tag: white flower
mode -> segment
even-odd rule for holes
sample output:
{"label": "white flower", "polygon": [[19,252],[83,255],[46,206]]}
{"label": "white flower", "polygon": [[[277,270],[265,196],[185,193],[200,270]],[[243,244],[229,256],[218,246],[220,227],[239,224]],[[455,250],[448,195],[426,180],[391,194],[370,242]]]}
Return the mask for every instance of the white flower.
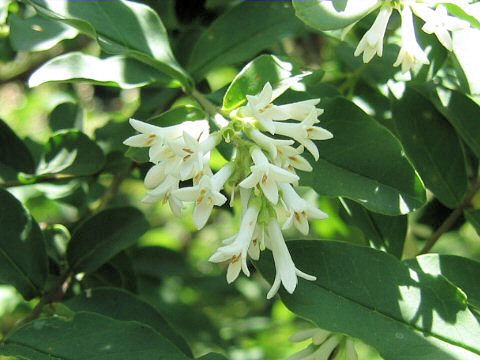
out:
{"label": "white flower", "polygon": [[150,158],[155,157],[151,154],[158,152],[158,148],[163,146],[166,141],[171,141],[182,136],[185,131],[194,138],[198,138],[205,133],[208,135],[209,128],[207,120],[193,121],[187,121],[177,125],[166,127],[160,127],[130,118],[129,122],[134,129],[141,133],[130,137],[123,142],[126,145],[133,147],[150,147]]}
{"label": "white flower", "polygon": [[248,207],[243,216],[240,227],[240,232],[236,235],[226,240],[227,245],[221,247],[210,257],[209,261],[218,263],[219,262],[230,261],[227,272],[227,282],[230,283],[234,281],[238,276],[241,270],[248,276],[250,275],[247,264],[247,257],[248,251],[256,225],[259,209],[254,205]]}
{"label": "white flower", "polygon": [[292,140],[283,140],[275,139],[265,135],[261,131],[251,128],[246,131],[246,133],[255,143],[269,152],[274,160],[277,156],[277,148],[280,147],[292,145],[295,142]]}
{"label": "white flower", "polygon": [[279,225],[276,219],[272,219],[268,225],[268,241],[267,243],[271,250],[273,255],[276,271],[275,279],[271,288],[267,295],[267,299],[272,298],[277,293],[281,283],[289,293],[293,293],[298,283],[297,275],[307,280],[312,281],[316,280],[316,277],[304,273],[296,268],[286,245]]}
{"label": "white flower", "polygon": [[452,51],[452,39],[449,31],[454,31],[464,29],[470,27],[468,22],[457,18],[453,16],[449,16],[447,10],[444,5],[440,5],[434,10],[433,10],[424,4],[418,3],[413,3],[412,8],[417,16],[423,19],[425,23],[422,28],[425,33],[430,34],[434,33],[442,45],[449,50]]}
{"label": "white flower", "polygon": [[315,160],[319,160],[319,155],[318,148],[312,140],[325,140],[333,138],[332,133],[325,129],[317,126],[312,126],[319,122],[317,112],[313,110],[301,123],[294,123],[274,122],[276,133],[293,138],[302,145],[314,156]]}
{"label": "white flower", "polygon": [[368,63],[376,54],[381,57],[383,53],[383,41],[385,34],[388,22],[392,12],[390,5],[386,5],[381,7],[380,11],[377,16],[375,21],[370,29],[366,32],[356,48],[354,55],[358,56],[363,52],[363,62]]}
{"label": "white flower", "polygon": [[239,184],[241,187],[248,188],[252,188],[259,184],[265,196],[271,203],[276,204],[278,203],[278,183],[292,183],[299,180],[298,176],[288,171],[270,163],[267,158],[259,148],[254,148],[251,153],[252,158],[255,164],[250,169],[252,173]]}
{"label": "white flower", "polygon": [[179,169],[180,179],[183,180],[190,179],[203,169],[205,160],[204,159],[205,156],[209,156],[210,151],[216,146],[221,139],[221,137],[219,133],[212,134],[202,141],[197,140],[185,131],[183,134],[183,142],[173,142],[169,143],[172,150],[181,160],[181,163]]}
{"label": "white flower", "polygon": [[265,250],[265,226],[260,224],[257,224],[254,231],[250,245],[248,251],[248,255],[254,260],[258,260],[260,257],[260,252],[264,250]]}
{"label": "white flower", "polygon": [[273,99],[273,90],[271,84],[267,82],[260,93],[256,95],[246,95],[248,101],[246,106],[239,108],[238,113],[241,117],[250,117],[255,119],[268,131],[274,135],[274,131],[273,120],[285,120],[289,118],[288,114],[282,111],[276,106],[271,103]]}
{"label": "white flower", "polygon": [[419,45],[416,39],[415,35],[412,12],[409,5],[405,5],[402,10],[401,14],[402,22],[401,28],[402,34],[402,45],[397,59],[393,66],[399,66],[401,63],[401,68],[403,73],[407,72],[419,63],[424,64],[429,64],[429,61],[425,53]]}
{"label": "white flower", "polygon": [[196,186],[182,188],[172,192],[172,195],[183,201],[195,201],[195,207],[193,215],[195,226],[200,230],[206,223],[212,211],[214,206],[221,206],[228,200],[220,191],[232,173],[233,169],[232,165],[227,164],[213,176],[204,175]]}
{"label": "white flower", "polygon": [[[312,110],[317,110],[317,116],[319,116],[323,113],[323,109],[317,109],[315,106],[320,103],[320,99],[311,99],[303,101],[288,104],[280,105],[276,106],[277,110],[289,115],[288,119],[299,120],[297,121],[302,121],[310,114]],[[281,119],[273,119],[276,120],[283,120]]]}
{"label": "white flower", "polygon": [[293,223],[295,226],[302,234],[307,235],[309,231],[309,227],[308,218],[319,219],[323,219],[328,218],[328,215],[316,207],[310,204],[298,195],[290,184],[280,184],[280,188],[282,192],[282,198],[288,209],[291,214],[284,226],[284,228],[288,228]]}
{"label": "white flower", "polygon": [[295,169],[308,172],[313,170],[313,169],[309,162],[305,158],[300,155],[304,152],[304,147],[300,146],[296,148],[286,145],[277,145],[276,143],[277,155],[275,159],[275,164],[281,167],[286,168],[290,170]]}
{"label": "white flower", "polygon": [[146,203],[154,203],[160,200],[164,203],[168,201],[171,209],[173,213],[177,216],[181,216],[181,210],[183,206],[182,202],[176,197],[172,196],[172,192],[178,189],[179,181],[177,177],[171,175],[167,175],[163,182],[154,189],[147,193],[147,194],[142,201]]}

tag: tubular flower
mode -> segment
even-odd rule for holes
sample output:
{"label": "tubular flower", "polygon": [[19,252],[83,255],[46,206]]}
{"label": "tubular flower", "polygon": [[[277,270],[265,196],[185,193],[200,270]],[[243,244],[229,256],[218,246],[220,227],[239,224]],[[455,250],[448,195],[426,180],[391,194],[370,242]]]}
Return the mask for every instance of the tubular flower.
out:
{"label": "tubular flower", "polygon": [[363,62],[368,63],[375,55],[375,54],[381,57],[383,54],[383,41],[385,34],[388,22],[392,13],[392,9],[390,5],[385,5],[381,7],[381,8],[372,27],[368,30],[360,41],[355,51],[354,55],[358,56],[363,53]]}
{"label": "tubular flower", "polygon": [[394,66],[398,66],[401,65],[401,69],[404,73],[412,69],[416,65],[420,63],[423,64],[429,64],[429,61],[425,53],[419,45],[416,39],[415,35],[412,12],[410,6],[404,6],[401,13],[402,23],[401,27],[402,31],[402,43],[400,51]]}
{"label": "tubular flower", "polygon": [[[289,104],[276,105],[271,102],[286,89],[274,89],[267,81],[259,93],[246,96],[247,104],[232,111],[229,115],[223,114],[219,132],[209,133],[208,121],[200,120],[163,128],[131,119],[130,124],[140,133],[125,140],[125,145],[149,148],[149,160],[153,165],[146,174],[144,182],[148,192],[142,201],[147,203],[168,202],[173,213],[179,217],[186,201],[194,203],[193,218],[197,230],[204,227],[215,207],[227,203],[226,190],[231,191],[229,206],[234,206],[236,190],[240,194],[241,212],[240,231],[225,240],[210,258],[211,263],[228,262],[227,283],[233,282],[242,272],[249,277],[248,257],[257,261],[267,248],[272,252],[277,274],[267,297],[271,299],[282,285],[290,294],[297,288],[299,277],[313,282],[316,276],[305,274],[296,267],[290,254],[277,218],[277,211],[285,207],[290,215],[286,225],[293,223],[300,232],[307,234],[309,230],[308,218],[322,219],[328,216],[301,198],[294,189],[300,179],[295,171],[312,171],[313,167],[303,155],[304,149],[310,151],[316,160],[320,156],[313,140],[327,140],[334,136],[327,130],[316,125],[324,111],[316,107],[321,99],[311,99]],[[210,167],[210,154],[222,140],[235,147],[231,161],[214,173]],[[287,139],[277,139],[275,134],[287,137]],[[190,185],[182,186],[185,182],[192,180]]]}
{"label": "tubular flower", "polygon": [[312,342],[308,347],[288,357],[287,360],[323,360],[334,359],[338,359],[342,351],[345,351],[345,360],[358,360],[358,356],[356,352],[353,339],[345,335],[336,334],[320,328],[313,328],[297,332],[288,339],[292,342],[302,342],[311,338]]}

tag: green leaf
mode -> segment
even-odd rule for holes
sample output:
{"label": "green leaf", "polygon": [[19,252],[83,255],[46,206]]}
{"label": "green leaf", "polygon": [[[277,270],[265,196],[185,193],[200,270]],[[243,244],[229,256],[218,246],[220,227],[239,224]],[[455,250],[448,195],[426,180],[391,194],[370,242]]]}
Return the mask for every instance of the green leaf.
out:
{"label": "green leaf", "polygon": [[273,97],[276,98],[303,77],[311,73],[301,71],[290,62],[284,61],[273,55],[261,55],[246,65],[234,79],[228,88],[223,99],[223,110],[230,111],[242,105],[246,102],[246,95],[256,95],[262,90],[266,82],[270,82],[273,89]]}
{"label": "green leaf", "polygon": [[140,323],[148,325],[174,344],[184,353],[188,356],[192,356],[191,350],[185,340],[177,333],[154,307],[132,294],[124,290],[104,287],[90,290],[88,292],[70,299],[64,303],[75,312],[84,311],[97,313],[117,320],[126,321],[136,321]]}
{"label": "green leaf", "polygon": [[104,287],[112,287],[124,289],[136,293],[137,291],[137,275],[134,270],[132,261],[125,251],[122,251],[115,256],[109,261],[101,266],[95,271],[84,276],[81,281],[82,288],[89,289]]}
{"label": "green leaf", "polygon": [[371,247],[380,250],[385,251],[395,256],[400,259],[402,256],[405,239],[407,233],[408,221],[407,216],[387,216],[370,212],[360,205],[347,199],[343,199],[342,203],[344,207],[345,216],[344,217],[347,222],[359,228],[369,242]]}
{"label": "green leaf", "polygon": [[43,236],[37,223],[17,199],[7,191],[0,189],[0,202],[2,209],[0,216],[0,282],[13,285],[23,296],[27,301],[38,295],[44,287],[47,275],[47,256]]}
{"label": "green leaf", "polygon": [[77,130],[64,130],[56,133],[50,138],[45,146],[44,151],[37,170],[37,175],[59,174],[73,176],[86,176],[94,174],[101,170],[105,161],[105,157],[100,147],[85,134]]}
{"label": "green leaf", "polygon": [[199,358],[196,359],[200,360],[227,360],[227,358],[223,355],[216,353],[209,353]]}
{"label": "green leaf", "polygon": [[[192,106],[181,106],[183,107],[174,108],[151,118],[147,122],[156,126],[165,127],[175,125],[185,121],[205,120],[207,116],[202,110]],[[125,155],[135,161],[140,163],[149,162],[148,148],[139,148],[131,147],[126,151]],[[131,135],[134,135],[134,131],[132,127],[131,131],[132,131]]]}
{"label": "green leaf", "polygon": [[8,20],[10,28],[10,41],[13,49],[17,51],[43,51],[51,48],[64,39],[71,39],[77,36],[78,32],[76,29],[56,21],[53,21],[37,15],[24,19],[12,13],[9,16]]}
{"label": "green leaf", "polygon": [[67,251],[67,259],[73,271],[78,272],[91,272],[97,269],[121,251],[136,243],[139,237],[148,230],[149,226],[144,216],[138,209],[130,207],[122,207],[105,210],[87,219],[74,230]]}
{"label": "green leaf", "polygon": [[375,0],[337,0],[333,1],[315,0],[293,0],[292,2],[295,9],[295,15],[308,25],[320,31],[340,29],[352,24],[365,16],[381,4]]}
{"label": "green leaf", "polygon": [[34,360],[67,359],[77,360],[84,359],[98,359],[121,360],[131,359],[154,360],[162,359],[177,360],[185,360],[190,359],[179,350],[168,340],[149,326],[135,321],[120,321],[97,314],[86,312],[79,312],[71,319],[65,319],[58,317],[53,317],[46,319],[38,319],[27,324],[8,336],[0,348],[0,354],[21,356]]}
{"label": "green leaf", "polygon": [[102,59],[77,52],[72,52],[57,57],[50,60],[34,72],[29,79],[29,86],[34,87],[47,82],[85,82],[107,86],[113,86],[128,89],[135,88],[155,83],[166,85],[170,82],[170,78],[155,69],[136,60],[122,56],[113,56]]}
{"label": "green leaf", "polygon": [[157,246],[134,248],[132,254],[132,259],[135,271],[137,275],[160,279],[165,277],[174,276],[181,276],[186,277],[191,273],[190,269],[183,256],[179,252],[169,249]]}
{"label": "green leaf", "polygon": [[463,257],[451,255],[427,254],[407,261],[408,265],[418,271],[418,269],[428,274],[435,276],[442,275],[455,285],[462,289],[466,293],[468,303],[480,310],[480,288],[478,285],[478,280],[480,277],[480,263],[476,261]]}
{"label": "green leaf", "polygon": [[393,113],[398,133],[405,151],[426,185],[445,206],[455,208],[461,204],[467,188],[467,177],[463,149],[456,133],[446,119],[435,109],[431,103],[410,87],[406,88],[402,98],[393,102]]}
{"label": "green leaf", "polygon": [[278,42],[284,38],[300,31],[304,26],[299,20],[294,17],[292,6],[289,2],[281,1],[260,2],[252,1],[245,1],[234,7],[224,14],[218,17],[200,37],[196,43],[190,56],[188,68],[191,72],[199,76],[216,67],[238,63],[252,58],[260,51]]}
{"label": "green leaf", "polygon": [[34,173],[35,165],[32,155],[27,147],[23,142],[10,128],[4,121],[0,119],[0,178],[11,180],[16,178],[16,172]]}
{"label": "green leaf", "polygon": [[[410,269],[392,256],[380,251],[339,242],[321,241],[292,241],[289,245],[293,259],[302,271],[317,276],[317,280],[313,282],[300,279],[297,289],[291,296],[282,288],[279,293],[283,301],[288,308],[300,316],[311,320],[319,327],[335,332],[340,332],[358,338],[377,349],[382,357],[386,360],[420,359],[425,360],[475,360],[480,359],[480,325],[474,315],[469,311],[464,293],[443,278]],[[270,256],[265,256],[256,264],[267,279],[272,280],[274,275],[274,266]]]}
{"label": "green leaf", "polygon": [[84,113],[83,109],[80,105],[70,102],[66,102],[58,105],[52,111],[49,116],[49,124],[50,128],[54,131],[65,129],[77,129],[81,131],[83,128],[83,123]]}
{"label": "green leaf", "polygon": [[174,78],[187,87],[191,86],[189,76],[179,65],[173,55],[170,47],[166,31],[157,13],[148,6],[136,2],[122,1],[98,1],[78,2],[74,1],[65,3],[54,0],[30,0],[29,2],[43,15],[55,20],[63,22],[78,29],[79,31],[97,39],[100,46],[106,53],[124,55],[139,60]]}
{"label": "green leaf", "polygon": [[445,116],[463,140],[470,148],[479,159],[480,157],[480,121],[477,120],[480,118],[480,106],[468,96],[456,90],[452,90],[436,85],[431,84],[430,86],[421,88],[426,90],[429,97],[437,110]]}
{"label": "green leaf", "polygon": [[321,158],[316,162],[312,162],[314,170],[310,173],[300,173],[301,184],[310,186],[320,194],[336,197],[340,196],[354,200],[358,202],[369,210],[386,215],[399,215],[408,213],[422,206],[426,200],[425,190],[420,180],[404,154],[399,142],[387,129],[380,125],[351,102],[342,98],[323,100],[320,105],[326,112],[319,118],[321,126],[327,129],[335,136],[330,140],[316,142]]}
{"label": "green leaf", "polygon": [[467,220],[472,224],[479,235],[480,235],[480,209],[475,209],[477,210],[473,210],[465,211],[464,214]]}
{"label": "green leaf", "polygon": [[452,36],[453,44],[453,52],[458,63],[458,74],[460,79],[465,83],[469,90],[470,94],[475,95],[480,95],[480,73],[478,70],[478,58],[477,47],[471,45],[480,43],[480,29],[469,28],[461,30],[454,31]]}

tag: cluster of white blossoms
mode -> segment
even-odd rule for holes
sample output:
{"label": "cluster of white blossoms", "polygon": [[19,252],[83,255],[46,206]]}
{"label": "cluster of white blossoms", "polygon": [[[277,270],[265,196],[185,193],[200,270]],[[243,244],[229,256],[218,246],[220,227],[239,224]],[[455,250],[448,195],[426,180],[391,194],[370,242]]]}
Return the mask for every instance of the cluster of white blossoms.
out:
{"label": "cluster of white blossoms", "polygon": [[290,341],[295,342],[302,342],[308,339],[312,339],[312,343],[306,348],[290,356],[287,360],[333,360],[343,358],[347,360],[358,360],[358,356],[355,348],[353,339],[345,335],[336,334],[320,328],[314,328],[306,330],[300,331],[290,337]]}
{"label": "cluster of white blossoms", "polygon": [[[381,4],[379,12],[372,26],[364,35],[360,41],[355,51],[355,56],[363,55],[363,59],[364,63],[369,62],[375,55],[382,56],[383,52],[383,44],[388,22],[394,9],[400,12],[401,18],[401,48],[394,66],[401,66],[402,72],[406,72],[413,68],[418,64],[430,64],[426,52],[420,46],[417,41],[413,17],[414,14],[425,22],[421,30],[428,34],[435,34],[438,39],[443,46],[450,51],[452,51],[452,41],[451,32],[467,28],[471,25],[466,21],[458,18],[449,14],[446,7],[439,1],[425,0],[378,0]],[[462,4],[463,8],[470,5],[465,0]]]}
{"label": "cluster of white blossoms", "polygon": [[[306,274],[296,268],[282,234],[282,229],[294,225],[303,235],[309,232],[309,219],[325,219],[327,215],[298,195],[295,189],[300,179],[295,170],[312,171],[312,165],[301,155],[306,148],[317,161],[320,153],[313,141],[330,139],[334,136],[328,131],[316,125],[323,110],[316,108],[320,98],[282,105],[273,105],[273,89],[268,81],[258,95],[247,95],[247,104],[229,113],[230,121],[219,131],[210,133],[207,120],[186,122],[170,127],[159,127],[132,119],[129,123],[140,133],[125,140],[124,144],[135,147],[149,147],[149,158],[153,165],[145,176],[145,185],[149,190],[144,202],[168,201],[173,214],[180,215],[184,202],[191,202],[195,204],[193,215],[195,225],[199,229],[205,225],[214,207],[224,205],[228,199],[222,193],[227,185],[231,191],[232,203],[235,192],[239,191],[242,207],[242,218],[239,233],[223,241],[223,245],[211,256],[210,261],[218,263],[228,261],[227,280],[229,284],[236,279],[241,271],[249,277],[247,258],[258,260],[261,252],[267,248],[272,251],[276,270],[275,280],[266,298],[274,297],[282,283],[290,294],[296,289],[299,277],[309,280],[315,280],[314,276]],[[210,152],[224,139],[235,147],[234,159],[214,174],[209,166]],[[179,188],[179,182],[192,179],[192,186]],[[281,226],[277,215],[286,212],[286,221]],[[273,135],[282,135],[283,139],[274,138]]]}

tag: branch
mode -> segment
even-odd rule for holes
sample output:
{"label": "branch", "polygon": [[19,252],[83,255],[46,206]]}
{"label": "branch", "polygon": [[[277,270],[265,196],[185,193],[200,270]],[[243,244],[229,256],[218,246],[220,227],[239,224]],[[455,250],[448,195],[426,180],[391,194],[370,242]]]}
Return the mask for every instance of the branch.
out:
{"label": "branch", "polygon": [[455,223],[462,214],[464,210],[471,206],[471,202],[474,197],[480,188],[480,181],[477,179],[475,179],[469,192],[468,191],[462,204],[449,215],[439,227],[432,235],[427,241],[423,248],[418,255],[425,254],[429,252],[433,247],[442,235],[450,229]]}

